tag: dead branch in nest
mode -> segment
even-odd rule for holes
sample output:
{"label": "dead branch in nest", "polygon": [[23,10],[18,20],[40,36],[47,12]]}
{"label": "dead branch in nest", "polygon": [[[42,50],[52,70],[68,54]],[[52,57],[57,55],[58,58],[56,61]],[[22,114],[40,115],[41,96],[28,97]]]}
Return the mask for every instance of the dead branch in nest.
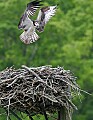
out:
{"label": "dead branch in nest", "polygon": [[32,118],[31,116],[39,113],[40,114],[44,114],[47,110],[47,112],[52,113],[58,110],[62,106],[66,108],[68,115],[70,112],[72,108],[77,109],[77,107],[72,103],[71,98],[73,97],[72,93],[76,95],[81,91],[76,83],[76,79],[73,75],[69,70],[64,70],[63,67],[52,68],[51,66],[45,66],[33,68],[29,67],[23,65],[21,69],[10,68],[6,68],[5,70],[0,72],[0,106],[7,110],[7,114],[9,118],[9,114],[10,110],[14,110],[26,113],[32,120]]}

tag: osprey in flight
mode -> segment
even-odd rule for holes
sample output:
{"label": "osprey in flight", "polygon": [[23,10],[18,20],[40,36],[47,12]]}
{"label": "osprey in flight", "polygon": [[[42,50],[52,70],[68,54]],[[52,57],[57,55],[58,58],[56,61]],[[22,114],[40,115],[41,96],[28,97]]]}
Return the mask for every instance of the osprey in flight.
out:
{"label": "osprey in flight", "polygon": [[56,6],[43,7],[40,9],[36,20],[31,20],[29,17],[34,15],[37,9],[41,7],[39,6],[43,5],[39,2],[41,2],[41,0],[36,0],[34,1],[33,1],[27,4],[27,5],[26,9],[24,13],[20,19],[18,26],[19,29],[23,29],[24,31],[20,36],[21,41],[25,43],[25,44],[29,44],[34,42],[39,39],[39,37],[36,32],[36,30],[39,32],[43,32],[44,30],[44,28],[46,24],[53,15],[54,17],[56,10]]}

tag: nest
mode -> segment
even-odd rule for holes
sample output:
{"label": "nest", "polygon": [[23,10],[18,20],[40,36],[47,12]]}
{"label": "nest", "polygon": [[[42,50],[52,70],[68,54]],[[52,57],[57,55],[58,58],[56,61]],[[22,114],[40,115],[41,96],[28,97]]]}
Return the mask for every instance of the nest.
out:
{"label": "nest", "polygon": [[43,114],[42,112],[43,108],[46,112],[52,113],[58,110],[61,106],[66,108],[68,111],[74,108],[75,109],[77,109],[75,105],[72,103],[71,98],[76,95],[79,91],[79,88],[77,84],[76,83],[76,79],[70,71],[71,70],[65,70],[63,69],[65,68],[61,67],[54,68],[50,66],[45,66],[33,68],[25,66],[21,66],[23,67],[20,69],[15,69],[14,67],[8,68],[0,72],[0,106],[8,111],[8,115],[9,113],[9,109],[31,114],[30,115],[30,116],[38,114]]}

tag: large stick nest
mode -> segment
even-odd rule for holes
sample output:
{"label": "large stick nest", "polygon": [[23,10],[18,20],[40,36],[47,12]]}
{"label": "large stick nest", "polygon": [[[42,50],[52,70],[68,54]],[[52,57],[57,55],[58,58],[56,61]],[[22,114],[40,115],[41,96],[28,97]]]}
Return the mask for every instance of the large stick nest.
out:
{"label": "large stick nest", "polygon": [[12,111],[14,109],[25,113],[27,110],[29,113],[33,113],[36,114],[41,113],[42,115],[42,111],[41,108],[43,108],[50,113],[55,111],[59,109],[60,106],[64,106],[67,109],[75,108],[76,110],[76,106],[72,103],[71,98],[76,95],[79,91],[79,88],[76,83],[76,79],[73,75],[69,70],[64,70],[64,68],[62,67],[53,68],[50,66],[45,66],[33,68],[29,68],[23,65],[21,69],[15,69],[14,67],[8,68],[0,72],[0,106],[9,110],[11,107]]}

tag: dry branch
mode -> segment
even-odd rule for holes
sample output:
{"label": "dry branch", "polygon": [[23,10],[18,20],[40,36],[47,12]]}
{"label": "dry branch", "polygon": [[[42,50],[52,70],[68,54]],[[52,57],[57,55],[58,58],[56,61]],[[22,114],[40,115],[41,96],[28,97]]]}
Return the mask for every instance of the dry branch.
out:
{"label": "dry branch", "polygon": [[8,117],[9,115],[9,109],[15,110],[23,112],[27,114],[28,113],[30,117],[34,114],[34,115],[39,113],[42,114],[43,114],[42,109],[50,113],[59,110],[60,107],[65,107],[69,114],[72,108],[77,109],[77,107],[72,103],[71,98],[73,97],[72,93],[75,93],[77,96],[80,91],[80,90],[77,84],[76,83],[76,79],[73,75],[69,70],[65,70],[63,69],[65,68],[61,67],[54,68],[50,66],[45,66],[33,68],[28,68],[28,67],[23,65],[21,69],[10,68],[6,68],[6,69],[0,72],[0,106],[8,110]]}

